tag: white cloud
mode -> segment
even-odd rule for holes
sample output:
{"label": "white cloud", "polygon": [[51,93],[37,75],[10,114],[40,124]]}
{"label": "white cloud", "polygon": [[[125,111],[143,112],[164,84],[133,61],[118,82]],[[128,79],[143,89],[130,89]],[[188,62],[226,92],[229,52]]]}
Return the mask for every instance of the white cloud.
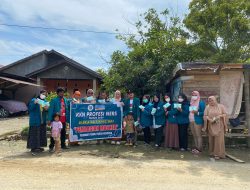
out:
{"label": "white cloud", "polygon": [[[154,8],[161,11],[167,8],[172,9],[174,15],[178,12],[180,16],[187,12],[187,6],[190,0],[125,0],[45,0],[41,1],[33,0],[17,0],[13,1],[7,0],[0,0],[0,23],[27,25],[51,27],[88,30],[93,30],[114,32],[117,28],[120,32],[135,31],[134,26],[128,23],[128,20],[133,23],[138,20],[138,15],[144,12],[150,8]],[[114,50],[125,48],[122,42],[116,40],[114,36],[99,34],[71,32],[62,31],[44,30],[12,28],[0,26],[0,64],[5,64],[10,63],[24,57],[40,51],[44,49],[54,49],[93,69],[108,66],[100,57],[102,56],[106,59],[109,59],[111,54]]]}

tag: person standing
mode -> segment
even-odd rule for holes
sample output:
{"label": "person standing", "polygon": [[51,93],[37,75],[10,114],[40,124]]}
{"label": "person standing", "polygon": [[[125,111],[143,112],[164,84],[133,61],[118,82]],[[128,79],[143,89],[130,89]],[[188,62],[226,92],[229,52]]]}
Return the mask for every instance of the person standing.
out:
{"label": "person standing", "polygon": [[153,102],[153,107],[151,113],[153,116],[153,126],[155,133],[155,147],[160,147],[161,145],[163,133],[163,129],[165,125],[166,121],[165,112],[163,106],[164,105],[163,102],[160,101],[160,95],[154,95]]}
{"label": "person standing", "polygon": [[129,90],[128,93],[128,98],[125,102],[124,109],[124,114],[125,118],[128,114],[132,114],[134,119],[135,124],[136,123],[135,127],[135,131],[134,146],[138,145],[137,144],[137,129],[136,129],[138,124],[140,120],[140,107],[139,109],[140,103],[140,101],[137,97],[136,99],[133,92]]}
{"label": "person standing", "polygon": [[86,96],[83,100],[84,103],[95,104],[96,102],[95,94],[94,93],[93,89],[88,89],[87,91],[87,95]]}
{"label": "person standing", "polygon": [[[112,99],[112,103],[117,105],[117,106],[121,108],[121,115],[122,113],[121,119],[123,120],[124,117],[123,108],[125,104],[124,103],[125,100],[122,98],[121,94],[122,93],[118,90],[117,89],[114,95],[114,99]],[[122,138],[113,138],[111,142],[111,144],[113,144],[120,145],[121,141]],[[123,131],[123,127],[122,125],[122,129]]]}
{"label": "person standing", "polygon": [[108,97],[106,92],[102,91],[102,93],[101,91],[96,102],[100,104],[104,104],[109,103]]}
{"label": "person standing", "polygon": [[150,145],[151,138],[151,134],[150,127],[152,127],[153,123],[153,118],[151,114],[152,108],[153,107],[151,103],[150,102],[150,95],[144,95],[142,100],[142,104],[143,105],[139,106],[141,110],[140,119],[140,123],[142,127],[144,135],[144,144],[146,145]]}
{"label": "person standing", "polygon": [[128,93],[128,98],[125,102],[124,109],[124,114],[125,116],[129,114],[127,113],[131,113],[133,114],[134,122],[139,121],[140,117],[140,111],[139,107],[140,105],[140,101],[137,97],[136,99],[133,92],[129,90]]}
{"label": "person standing", "polygon": [[201,100],[200,95],[198,91],[193,91],[192,93],[190,105],[190,110],[189,108],[190,113],[189,116],[190,126],[194,141],[195,145],[194,149],[192,149],[192,153],[195,154],[200,154],[198,153],[202,152],[202,129],[204,122],[203,118],[204,114],[205,106],[206,108],[205,102]]}
{"label": "person standing", "polygon": [[[53,115],[57,113],[61,114],[60,115],[60,120],[63,126],[62,130],[61,131],[61,148],[64,149],[68,149],[68,148],[65,143],[66,139],[66,123],[69,123],[69,105],[67,100],[64,96],[64,92],[65,92],[64,88],[60,87],[58,87],[57,92],[57,97],[51,100],[48,115],[49,126],[53,120]],[[53,138],[51,136],[50,141],[51,141],[49,147],[51,152],[53,150],[55,143]]]}
{"label": "person standing", "polygon": [[177,119],[179,136],[179,142],[180,150],[182,151],[186,151],[188,147],[188,135],[189,117],[189,103],[185,94],[180,94],[178,97],[178,103],[176,107],[177,111],[178,111],[176,115]]}
{"label": "person standing", "polygon": [[[69,105],[69,108],[70,110],[71,108],[70,104],[71,105],[72,104],[78,104],[82,103],[81,95],[81,91],[80,93],[79,89],[75,89],[73,90],[73,94],[72,98],[70,98],[67,100]],[[77,142],[70,142],[70,139],[68,139],[69,141],[69,145],[72,146],[79,146],[79,143]]]}
{"label": "person standing", "polygon": [[46,118],[47,116],[48,105],[45,100],[47,92],[44,90],[40,90],[40,94],[37,98],[33,98],[30,102],[28,107],[29,109],[29,131],[27,143],[27,148],[32,150],[31,151],[34,156],[36,152],[40,152],[45,150],[41,147],[47,147],[46,121],[47,122]]}
{"label": "person standing", "polygon": [[204,126],[203,131],[207,131],[209,139],[209,148],[210,156],[212,156],[216,159],[226,158],[224,137],[226,130],[227,132],[227,126],[226,119],[227,115],[225,109],[225,107],[221,104],[219,104],[214,96],[210,96],[208,99],[208,104],[204,112]]}
{"label": "person standing", "polygon": [[179,150],[179,137],[178,126],[177,117],[176,115],[178,112],[176,108],[174,108],[174,105],[170,98],[170,97],[167,93],[164,97],[165,101],[164,108],[166,115],[167,119],[165,133],[165,144],[164,144],[166,148],[170,148],[175,150]]}
{"label": "person standing", "polygon": [[60,115],[61,114],[57,113],[53,115],[53,121],[51,123],[51,129],[52,127],[51,135],[54,140],[55,144],[55,154],[58,155],[59,155],[60,152],[61,154],[61,142],[60,138],[61,134],[61,129],[62,131],[63,126],[60,120]]}

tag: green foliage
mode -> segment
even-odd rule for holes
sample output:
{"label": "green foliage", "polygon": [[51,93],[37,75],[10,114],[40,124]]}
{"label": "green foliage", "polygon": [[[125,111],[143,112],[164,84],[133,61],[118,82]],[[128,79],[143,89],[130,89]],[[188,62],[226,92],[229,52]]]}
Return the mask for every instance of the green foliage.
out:
{"label": "green foliage", "polygon": [[250,62],[250,1],[248,0],[193,0],[189,6],[190,12],[184,20],[184,25],[178,17],[170,16],[168,9],[158,14],[155,9],[150,9],[145,13],[140,15],[140,20],[134,24],[137,30],[136,34],[120,35],[116,37],[123,41],[127,47],[127,51],[123,52],[118,50],[112,53],[109,71],[100,70],[99,72],[103,77],[103,83],[101,88],[109,92],[113,92],[118,89],[124,92],[129,89],[133,91],[139,96],[148,93],[160,92],[162,93],[166,91],[165,87],[167,83],[172,77],[173,70],[179,62],[203,61],[221,63]]}
{"label": "green foliage", "polygon": [[29,129],[29,127],[27,125],[25,128],[24,126],[21,132],[21,136],[24,137],[28,137]]}
{"label": "green foliage", "polygon": [[124,92],[129,89],[133,91],[140,96],[146,93],[165,92],[166,83],[172,76],[172,72],[178,62],[191,61],[196,59],[196,55],[192,53],[193,46],[187,43],[189,35],[183,28],[183,26],[179,18],[170,16],[168,10],[166,10],[159,14],[153,9],[149,9],[147,12],[141,15],[141,19],[135,24],[137,31],[137,35],[120,35],[116,37],[123,41],[127,45],[128,49],[127,53],[119,51],[114,51],[111,57],[111,68],[106,72],[102,73],[104,86],[101,86],[109,91],[114,92],[117,88]]}
{"label": "green foliage", "polygon": [[[50,102],[52,99],[57,97],[57,93],[55,92],[51,92],[47,94],[49,95],[46,97],[46,101]],[[65,92],[64,95],[67,99],[68,98],[70,97],[70,94],[67,92]]]}
{"label": "green foliage", "polygon": [[190,12],[185,19],[184,22],[187,28],[192,32],[193,36],[193,40],[197,48],[196,48],[201,57],[208,59],[210,61],[219,63],[234,62],[247,62],[250,57],[250,0],[193,0],[189,6]]}

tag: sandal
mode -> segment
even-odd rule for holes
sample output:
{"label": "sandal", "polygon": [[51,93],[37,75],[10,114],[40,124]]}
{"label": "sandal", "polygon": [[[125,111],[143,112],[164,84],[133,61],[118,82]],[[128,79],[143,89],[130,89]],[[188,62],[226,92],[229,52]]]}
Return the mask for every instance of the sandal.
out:
{"label": "sandal", "polygon": [[220,160],[220,157],[218,156],[214,156],[215,161],[216,160]]}

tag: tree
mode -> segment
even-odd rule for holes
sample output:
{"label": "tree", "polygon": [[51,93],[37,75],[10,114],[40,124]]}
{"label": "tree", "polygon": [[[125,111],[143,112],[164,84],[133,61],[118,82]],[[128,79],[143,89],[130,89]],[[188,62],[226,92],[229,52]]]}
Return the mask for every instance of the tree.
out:
{"label": "tree", "polygon": [[188,44],[188,33],[183,29],[183,25],[178,17],[170,17],[168,10],[163,11],[162,13],[158,14],[155,9],[149,9],[146,13],[142,14],[139,21],[135,23],[137,34],[123,35],[116,36],[119,39],[124,41],[128,48],[128,52],[114,51],[111,57],[111,65],[103,80],[105,88],[109,91],[113,91],[117,89],[122,89],[122,91],[126,91],[128,89],[133,90],[136,94],[140,96],[146,93],[162,92],[160,93],[166,92],[166,84],[171,77],[172,79],[172,72],[178,62],[189,61],[195,60],[197,56],[194,52],[195,49],[193,45]]}
{"label": "tree", "polygon": [[202,57],[212,62],[222,63],[233,62],[247,62],[250,57],[250,0],[193,0],[189,6],[190,12],[184,20],[185,26],[192,32],[194,45],[196,45],[198,53]]}

